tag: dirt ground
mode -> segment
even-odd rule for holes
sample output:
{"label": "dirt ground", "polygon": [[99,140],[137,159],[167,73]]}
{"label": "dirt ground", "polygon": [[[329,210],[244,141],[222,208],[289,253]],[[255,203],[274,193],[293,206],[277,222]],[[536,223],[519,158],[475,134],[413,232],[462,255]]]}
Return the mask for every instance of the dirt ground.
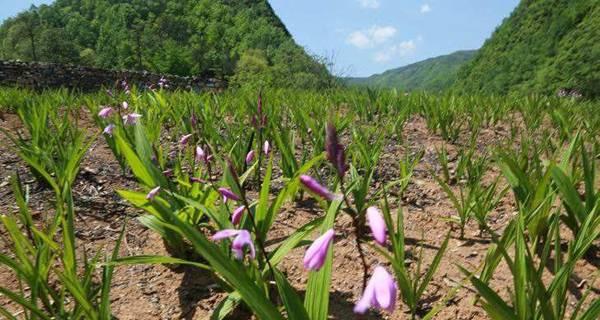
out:
{"label": "dirt ground", "polygon": [[[158,266],[124,266],[116,268],[112,288],[112,307],[114,315],[119,319],[208,319],[214,307],[225,296],[209,275],[202,271],[188,267]],[[413,153],[424,147],[425,154],[415,171],[413,178],[403,199],[392,199],[393,213],[402,203],[405,217],[405,229],[410,258],[416,244],[422,241],[427,266],[452,226],[444,219],[454,214],[452,204],[431,175],[429,169],[438,167],[435,150],[445,144],[453,161],[458,146],[445,142],[438,136],[429,132],[422,117],[413,117],[407,123],[403,131],[404,143],[391,143],[385,147],[376,176],[376,184],[398,176],[398,161],[408,152]],[[99,250],[109,250],[118,236],[125,219],[137,216],[141,212],[132,208],[114,192],[119,189],[135,189],[136,183],[132,177],[124,175],[103,139],[98,139],[92,146],[85,159],[74,190],[77,209],[76,234],[81,248],[93,254]],[[390,315],[374,313],[358,317],[351,312],[361,293],[362,266],[356,249],[351,220],[342,214],[336,222],[333,277],[331,288],[331,314],[333,319],[408,319],[407,310],[399,300],[396,312]],[[440,267],[426,293],[423,308],[427,309],[444,299],[447,293],[462,282],[464,278],[457,265],[473,270],[480,266],[490,245],[489,236],[480,236],[476,223],[470,223],[467,227],[464,240],[458,239],[458,229],[454,232]],[[16,210],[8,178],[18,169],[30,193],[32,210],[38,219],[42,219],[52,207],[52,193],[36,182],[11,149],[9,140],[0,134],[0,214],[11,214]],[[300,226],[324,213],[308,199],[287,205],[279,215],[269,235],[268,245],[273,246]],[[136,219],[129,219],[125,239],[120,254],[124,256],[146,254],[168,254],[160,237],[138,223]],[[474,303],[474,289],[467,283],[447,303],[435,319],[487,319],[483,310]],[[579,264],[569,292],[569,304],[573,305],[587,288],[592,288],[592,300],[600,297],[600,280],[592,278],[597,273],[600,256],[596,253]],[[292,283],[302,294],[309,275],[302,267],[303,249],[295,249],[280,266]],[[490,216],[490,227],[500,233],[515,213],[512,194],[509,192]],[[512,278],[506,265],[501,264],[491,282],[503,297],[508,297]],[[482,131],[479,141],[481,151],[508,135],[506,128],[500,125]],[[0,285],[15,289],[17,284],[8,269],[0,267]],[[0,126],[14,132],[20,129],[16,116],[7,113]],[[371,269],[384,262],[373,250],[363,245]],[[2,233],[0,249],[6,253],[8,240]],[[238,320],[251,318],[248,314],[241,312],[233,316]],[[498,170],[492,171],[487,179],[499,174]],[[0,304],[7,305],[7,300],[0,296]],[[98,130],[88,123],[89,130]]]}

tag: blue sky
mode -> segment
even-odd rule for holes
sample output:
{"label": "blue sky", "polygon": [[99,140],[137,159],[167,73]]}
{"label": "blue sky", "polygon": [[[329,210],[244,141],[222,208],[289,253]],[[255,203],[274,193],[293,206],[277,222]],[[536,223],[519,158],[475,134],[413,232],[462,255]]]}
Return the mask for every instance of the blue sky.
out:
{"label": "blue sky", "polygon": [[458,50],[479,48],[504,18],[508,16],[517,5],[520,0],[317,0],[269,0],[274,9],[286,25],[298,43],[313,53],[333,57],[337,71],[344,75],[365,76],[380,72],[428,58],[453,52]]}
{"label": "blue sky", "polygon": [[1,21],[7,18],[15,15],[21,11],[29,8],[33,4],[37,5],[44,4],[48,4],[52,2],[52,0],[0,0],[1,5],[0,6],[0,21]]}
{"label": "blue sky", "polygon": [[[335,63],[335,72],[350,76],[366,76],[428,58],[453,52],[458,50],[479,48],[492,32],[516,6],[520,0],[269,0],[274,9],[290,31],[297,42],[312,53],[331,58]],[[50,3],[52,0],[0,0],[0,21],[34,4]]]}

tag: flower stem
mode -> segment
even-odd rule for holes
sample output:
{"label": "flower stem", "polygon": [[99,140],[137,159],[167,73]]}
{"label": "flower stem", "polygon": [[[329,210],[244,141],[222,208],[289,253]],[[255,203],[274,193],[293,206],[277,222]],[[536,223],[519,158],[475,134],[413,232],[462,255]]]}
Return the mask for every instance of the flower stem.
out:
{"label": "flower stem", "polygon": [[368,267],[365,255],[360,240],[363,234],[363,230],[362,226],[364,225],[364,219],[361,219],[359,212],[357,210],[353,209],[348,198],[344,185],[342,178],[340,181],[340,187],[342,191],[345,204],[352,212],[351,216],[353,220],[353,226],[355,234],[355,238],[356,244],[361,261],[363,269],[363,273],[362,290],[364,291],[367,285],[368,273]]}

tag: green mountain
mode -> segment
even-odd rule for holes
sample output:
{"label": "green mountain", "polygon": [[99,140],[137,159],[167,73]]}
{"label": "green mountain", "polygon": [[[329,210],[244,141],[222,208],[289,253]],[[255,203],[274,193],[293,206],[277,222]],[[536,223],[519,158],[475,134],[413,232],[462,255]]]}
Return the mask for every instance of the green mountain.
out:
{"label": "green mountain", "polygon": [[457,87],[470,92],[477,91],[489,93],[530,92],[554,94],[560,89],[576,89],[584,94],[600,96],[600,0],[523,0],[519,5],[486,42],[473,61],[465,66],[460,72]]}
{"label": "green mountain", "polygon": [[79,64],[107,68],[144,70],[181,75],[210,74],[229,79],[235,84],[271,85],[301,87],[320,87],[328,85],[332,79],[325,66],[309,55],[295,43],[292,37],[266,0],[56,0],[52,4],[35,7],[3,22],[0,28],[0,59],[17,59]]}
{"label": "green mountain", "polygon": [[466,63],[472,59],[476,52],[475,50],[468,51],[458,51],[454,53],[429,59],[402,67],[390,70],[383,73],[364,78],[345,78],[347,84],[351,85],[368,86],[386,88],[396,88],[406,90],[424,90],[437,91],[446,89],[452,86],[455,81],[458,70]]}

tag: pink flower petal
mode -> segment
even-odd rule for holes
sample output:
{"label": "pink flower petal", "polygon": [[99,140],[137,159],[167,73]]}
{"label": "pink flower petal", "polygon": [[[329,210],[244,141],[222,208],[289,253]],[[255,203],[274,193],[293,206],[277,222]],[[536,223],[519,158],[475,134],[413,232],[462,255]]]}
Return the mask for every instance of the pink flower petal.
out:
{"label": "pink flower petal", "polygon": [[243,251],[244,247],[248,247],[250,251],[250,257],[255,259],[255,250],[250,233],[246,230],[240,230],[239,234],[237,235],[232,244],[232,250],[235,254],[236,258],[240,260],[243,259]]}
{"label": "pink flower petal", "polygon": [[320,184],[313,178],[307,175],[301,175],[300,180],[303,185],[312,192],[319,196],[331,201],[341,199],[341,195],[336,195],[331,192],[325,187]]}
{"label": "pink flower petal", "polygon": [[113,113],[113,109],[110,107],[105,107],[99,111],[98,116],[102,118],[108,118]]}
{"label": "pink flower petal", "polygon": [[246,156],[245,161],[247,165],[249,165],[253,162],[255,157],[255,153],[254,150],[250,150]]}
{"label": "pink flower petal", "polygon": [[305,269],[313,271],[319,270],[323,265],[325,261],[329,247],[331,244],[335,233],[333,229],[329,229],[325,233],[315,240],[312,244],[307,250],[304,257],[303,262]]}
{"label": "pink flower petal", "polygon": [[212,237],[213,242],[214,241],[218,241],[223,239],[230,238],[236,236],[240,233],[240,230],[232,229],[225,229],[215,233]]}
{"label": "pink flower petal", "polygon": [[240,206],[232,213],[231,220],[232,224],[237,225],[240,223],[243,216],[243,212],[245,211],[246,207],[244,206]]}
{"label": "pink flower petal", "polygon": [[384,246],[386,242],[386,238],[387,228],[381,212],[378,208],[374,207],[369,207],[366,212],[367,220],[368,220],[371,231],[376,242],[381,245]]}
{"label": "pink flower petal", "polygon": [[147,194],[146,199],[149,200],[153,200],[158,194],[160,190],[160,186],[157,187],[153,189]]}

